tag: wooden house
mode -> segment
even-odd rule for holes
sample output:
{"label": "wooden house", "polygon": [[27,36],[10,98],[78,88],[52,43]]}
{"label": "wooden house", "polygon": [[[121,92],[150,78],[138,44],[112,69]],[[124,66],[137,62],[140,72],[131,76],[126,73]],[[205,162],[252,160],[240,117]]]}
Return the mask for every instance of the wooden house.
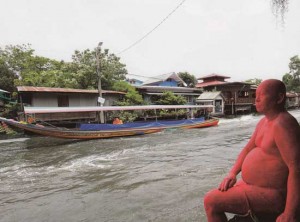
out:
{"label": "wooden house", "polygon": [[143,96],[144,101],[150,104],[154,104],[164,92],[169,91],[173,92],[175,95],[179,95],[184,97],[187,101],[187,105],[194,105],[196,104],[196,100],[200,95],[202,92],[202,90],[195,88],[193,88],[183,87],[187,85],[186,84],[176,73],[167,73],[169,74],[165,74],[157,76],[152,77],[147,81],[145,81],[143,85],[139,86],[136,86],[137,91]]}
{"label": "wooden house", "polygon": [[[79,89],[61,88],[39,87],[23,86],[17,87],[18,93],[18,97],[22,107],[26,106],[41,107],[76,107],[97,106],[98,96],[98,90],[89,90]],[[42,121],[94,121],[96,118],[96,112],[85,112],[83,113],[64,113],[42,114],[36,114],[35,119]],[[112,91],[102,90],[102,94],[105,101],[104,106],[110,106],[115,105],[115,102],[121,99],[125,94],[124,92],[120,92]],[[25,118],[24,116],[20,115],[19,117],[20,119]]]}
{"label": "wooden house", "polygon": [[148,80],[143,83],[143,86],[154,86],[171,87],[178,87],[187,86],[187,85],[175,72],[171,72],[173,73],[164,74],[152,77]]}
{"label": "wooden house", "polygon": [[155,101],[159,99],[159,98],[164,92],[169,91],[173,92],[175,94],[173,95],[178,95],[182,96],[186,99],[187,103],[187,105],[194,105],[196,104],[196,100],[200,95],[202,92],[202,90],[196,88],[178,87],[173,87],[153,86],[139,86],[135,88],[139,91],[138,92],[143,96],[144,101],[150,104],[154,104]]}
{"label": "wooden house", "polygon": [[300,106],[300,93],[291,92],[287,92],[286,95],[287,99],[286,97],[286,106],[288,109],[299,108]]}
{"label": "wooden house", "polygon": [[212,92],[204,92],[198,97],[196,101],[197,105],[213,105],[212,113],[210,114],[217,116],[223,116],[224,114],[225,99],[221,92],[219,91],[216,91]]}
{"label": "wooden house", "polygon": [[231,77],[215,74],[210,75],[199,78],[197,80],[204,80],[196,85],[197,88],[201,88],[205,91],[220,91],[224,97],[224,115],[231,115],[249,113],[255,111],[255,97],[256,87],[251,84],[243,82],[228,82],[224,80]]}

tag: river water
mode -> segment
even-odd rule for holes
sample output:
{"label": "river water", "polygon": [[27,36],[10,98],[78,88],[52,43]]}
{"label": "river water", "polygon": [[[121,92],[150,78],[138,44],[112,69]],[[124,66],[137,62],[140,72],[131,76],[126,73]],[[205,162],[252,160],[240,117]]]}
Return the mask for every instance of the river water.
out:
{"label": "river water", "polygon": [[[29,137],[7,140],[0,140],[0,221],[11,222],[28,221],[32,222],[51,221],[85,221],[113,222],[150,221],[187,221],[206,221],[203,205],[203,196],[209,190],[217,186],[221,179],[225,176],[238,154],[249,138],[261,116],[248,115],[233,119],[221,119],[218,127],[200,129],[182,130],[169,130],[159,133],[142,136],[99,140],[80,141],[57,139],[45,137]],[[290,111],[300,122],[300,110]]]}

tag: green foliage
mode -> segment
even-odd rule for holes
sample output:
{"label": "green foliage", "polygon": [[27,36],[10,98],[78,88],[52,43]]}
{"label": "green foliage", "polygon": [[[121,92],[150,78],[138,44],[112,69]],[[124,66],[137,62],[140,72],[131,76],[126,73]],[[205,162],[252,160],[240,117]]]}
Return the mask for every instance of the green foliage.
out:
{"label": "green foliage", "polygon": [[197,83],[197,80],[195,76],[187,72],[179,72],[178,75],[187,85],[188,87],[193,88],[194,88]]}
{"label": "green foliage", "polygon": [[[112,89],[116,91],[121,91],[126,92],[126,94],[123,100],[118,102],[117,101],[117,105],[122,106],[129,106],[140,105],[144,105],[144,102],[142,96],[136,91],[135,87],[124,81],[118,81],[113,84]],[[124,124],[126,122],[132,122],[138,118],[139,117],[139,113],[136,111],[121,111],[119,115],[120,119],[123,120]]]}
{"label": "green foliage", "polygon": [[120,119],[124,122],[122,123],[131,122],[132,122],[136,120],[138,117],[139,116],[137,112],[135,111],[121,111],[119,117],[120,115]]}
{"label": "green foliage", "polygon": [[187,113],[186,109],[180,109],[176,110],[166,109],[167,110],[161,109],[159,113],[159,117],[165,119],[173,119],[177,117],[186,117],[186,113]]}
{"label": "green foliage", "polygon": [[5,90],[11,92],[15,91],[14,82],[18,77],[14,72],[10,70],[6,63],[5,63],[3,59],[0,58],[0,89]]}
{"label": "green foliage", "polygon": [[[96,65],[95,50],[93,51],[87,49],[81,52],[76,50],[72,58],[73,62],[58,61],[43,57],[34,55],[34,51],[29,44],[25,45],[7,46],[4,49],[0,48],[0,74],[1,72],[0,84],[8,83],[2,88],[9,89],[19,85],[71,88],[94,89],[98,89],[98,75],[96,71]],[[117,81],[124,80],[127,73],[125,65],[120,62],[120,58],[112,54],[111,55],[107,49],[100,53],[101,63],[101,73],[102,89],[111,89],[114,82]]]}
{"label": "green foliage", "polygon": [[262,79],[254,78],[253,79],[249,79],[243,82],[248,83],[258,86],[262,81]]}
{"label": "green foliage", "polygon": [[155,103],[158,105],[183,105],[187,103],[186,99],[182,96],[176,95],[172,92],[171,91],[167,91],[163,93],[164,94],[160,96],[160,100],[159,98]]}
{"label": "green foliage", "polygon": [[135,91],[135,87],[134,87],[127,82],[125,81],[118,81],[114,83],[112,87],[113,90],[118,91],[124,92]]}
{"label": "green foliage", "polygon": [[[95,50],[91,51],[87,49],[81,52],[76,50],[74,55],[72,57],[73,61],[71,65],[73,71],[75,75],[74,76],[78,83],[80,88],[87,89],[87,88],[94,89],[98,89],[98,75],[96,71],[96,61]],[[120,58],[113,54],[109,54],[109,50],[105,48],[104,52],[100,52],[100,72],[102,89],[112,89],[114,82],[124,80],[128,70],[125,69],[125,65],[120,62]]]}
{"label": "green foliage", "polygon": [[5,103],[4,109],[0,112],[0,116],[3,117],[7,118],[9,119],[14,118],[18,116],[17,113],[18,112],[21,110],[20,105],[21,104],[15,103],[11,103],[13,102],[6,104]]}
{"label": "green foliage", "polygon": [[287,89],[287,91],[291,91],[300,92],[300,60],[299,56],[295,56],[291,58],[290,57],[289,69],[290,69],[289,73],[287,73],[283,76],[282,80],[285,84]]}
{"label": "green foliage", "polygon": [[128,83],[124,81],[117,81],[119,82],[115,82],[112,88],[114,90],[118,91],[122,91],[126,92],[126,94],[123,100],[117,103],[118,105],[123,106],[139,105],[143,105],[144,103],[142,96],[137,92],[135,88]]}

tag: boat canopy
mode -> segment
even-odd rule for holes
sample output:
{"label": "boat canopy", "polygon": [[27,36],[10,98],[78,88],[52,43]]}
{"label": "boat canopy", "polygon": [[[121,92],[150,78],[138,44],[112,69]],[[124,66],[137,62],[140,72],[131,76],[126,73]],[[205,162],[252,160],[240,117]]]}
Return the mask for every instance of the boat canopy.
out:
{"label": "boat canopy", "polygon": [[149,110],[170,109],[202,109],[213,108],[213,105],[148,105],[144,106],[96,106],[74,107],[24,107],[24,113],[27,114],[49,113],[61,113],[78,112],[82,112],[103,111],[115,111],[136,110]]}
{"label": "boat canopy", "polygon": [[182,126],[186,125],[190,125],[200,123],[204,123],[205,119],[206,118],[203,117],[199,118],[192,119],[174,120],[162,120],[158,121],[142,122],[131,122],[123,124],[90,124],[92,123],[86,124],[78,124],[77,127],[81,130],[87,130],[91,131],[100,130],[108,130],[125,129],[152,128],[170,128],[174,127],[174,128],[178,127],[179,128]]}

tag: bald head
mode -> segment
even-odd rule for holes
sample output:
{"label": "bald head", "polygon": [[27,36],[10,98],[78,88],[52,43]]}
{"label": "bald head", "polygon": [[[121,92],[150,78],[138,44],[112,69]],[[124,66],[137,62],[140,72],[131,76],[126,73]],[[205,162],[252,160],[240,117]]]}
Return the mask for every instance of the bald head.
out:
{"label": "bald head", "polygon": [[283,82],[279,80],[275,79],[269,79],[264,81],[258,86],[265,89],[267,93],[269,93],[273,95],[284,94],[285,97],[286,93],[286,88]]}
{"label": "bald head", "polygon": [[286,88],[283,82],[279,80],[273,79],[269,79],[264,81],[258,86],[258,87],[256,91],[256,107],[257,111],[262,113],[273,112],[274,110],[281,111],[279,110],[284,110],[286,97]]}

